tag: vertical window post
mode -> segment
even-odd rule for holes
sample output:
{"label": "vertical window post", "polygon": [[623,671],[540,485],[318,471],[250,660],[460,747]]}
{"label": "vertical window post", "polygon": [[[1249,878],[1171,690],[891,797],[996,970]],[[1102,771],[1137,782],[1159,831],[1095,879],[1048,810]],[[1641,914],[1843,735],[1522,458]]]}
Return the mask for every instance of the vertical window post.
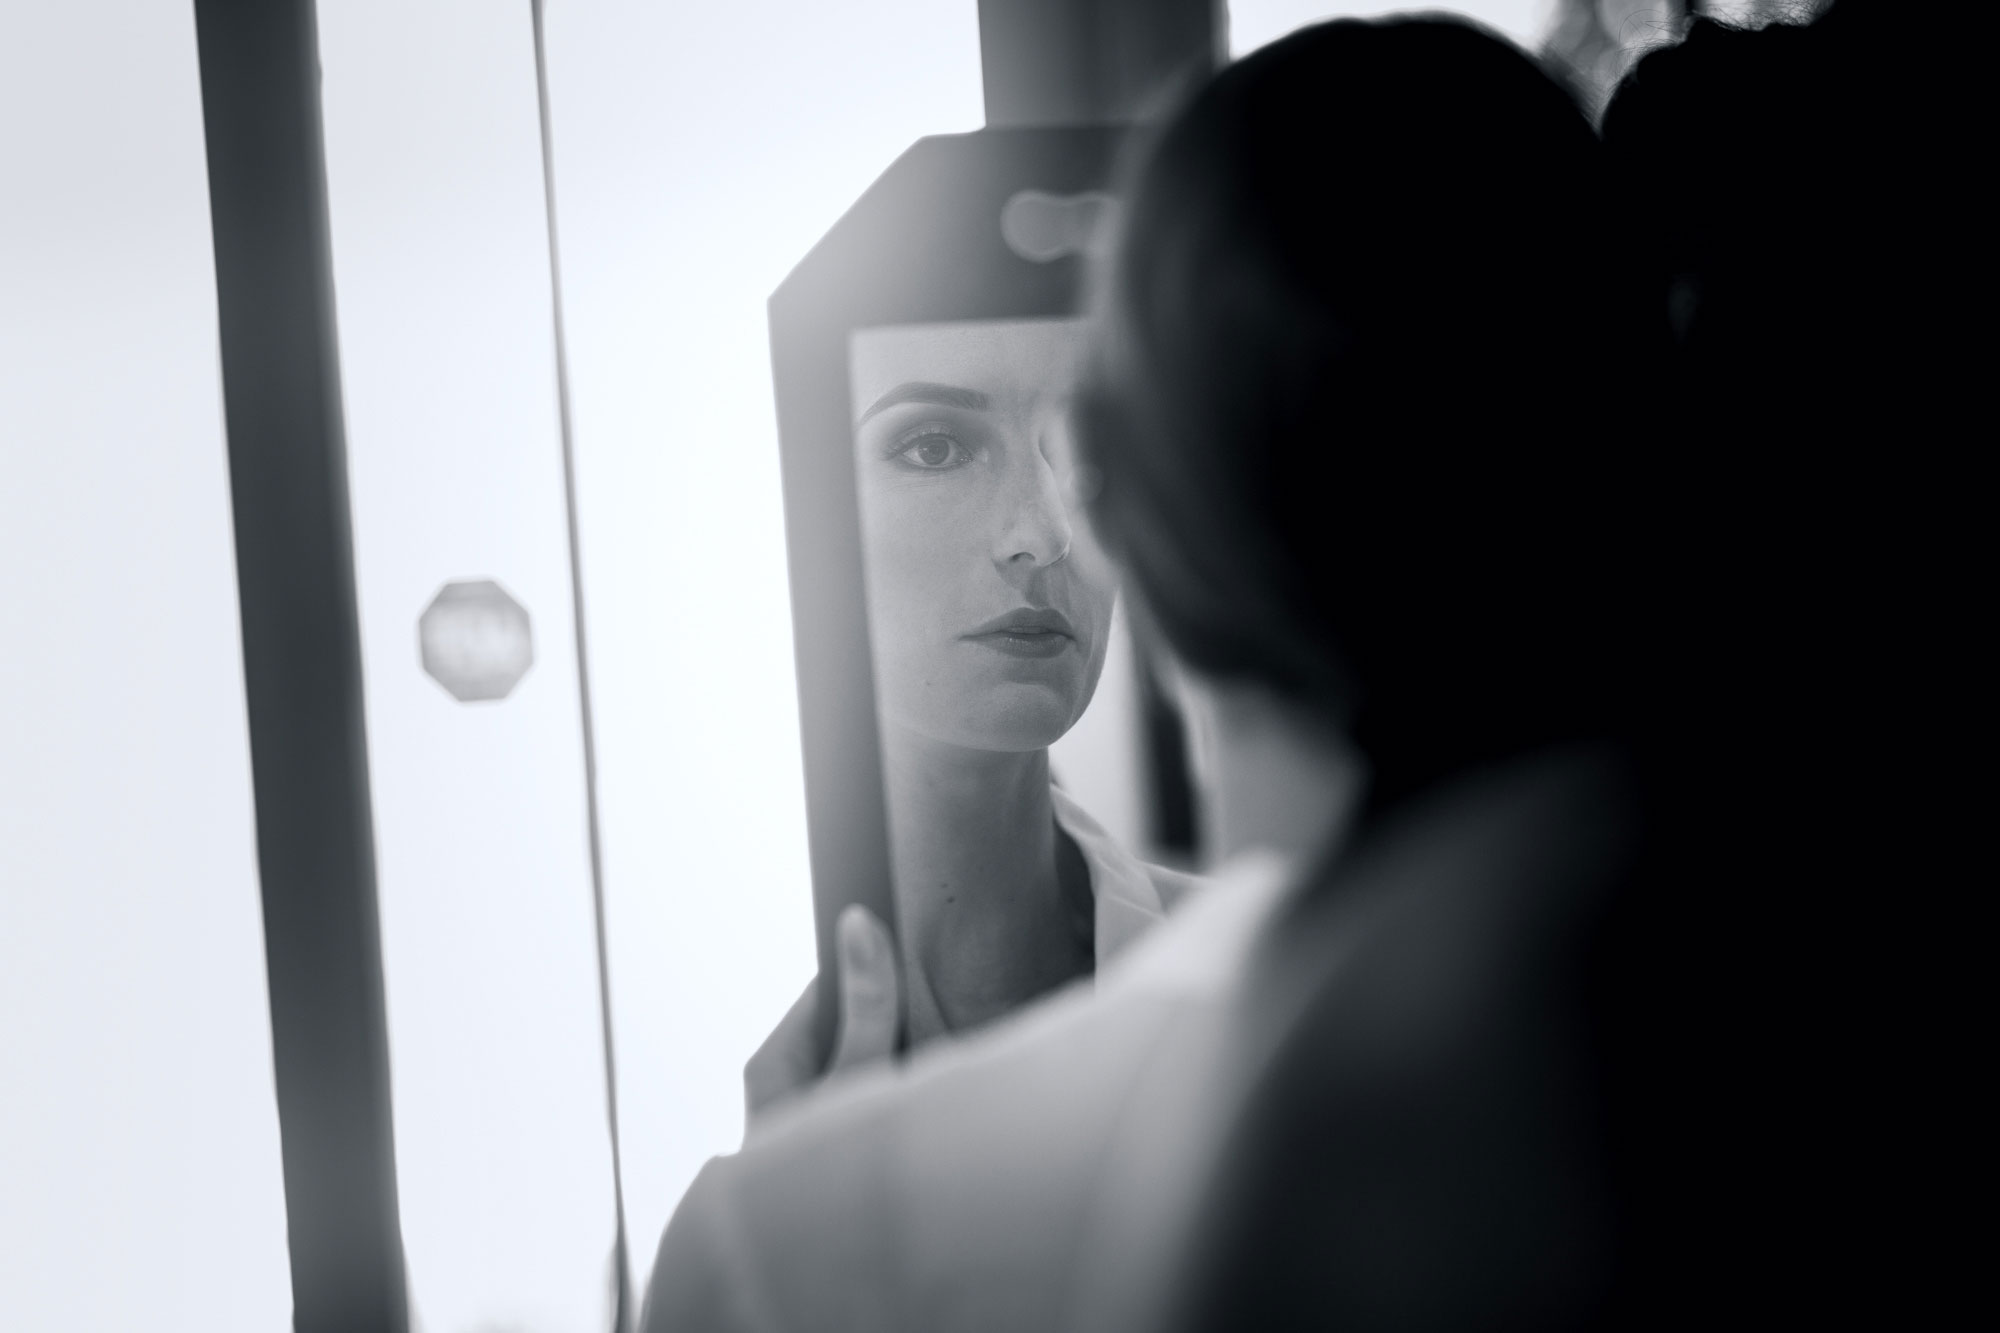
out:
{"label": "vertical window post", "polygon": [[195,0],[216,271],[221,355],[277,1098],[281,1130],[295,1326],[302,1333],[359,1329],[406,1333],[408,1313],[397,1203],[359,641],[333,298],[313,0]]}

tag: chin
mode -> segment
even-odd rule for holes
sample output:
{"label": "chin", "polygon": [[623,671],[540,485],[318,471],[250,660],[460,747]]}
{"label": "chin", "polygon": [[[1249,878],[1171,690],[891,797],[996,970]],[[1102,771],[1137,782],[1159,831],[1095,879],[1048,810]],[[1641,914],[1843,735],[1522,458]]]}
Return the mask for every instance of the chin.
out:
{"label": "chin", "polygon": [[1002,752],[1027,752],[1045,749],[1065,735],[1079,717],[1087,700],[1077,697],[1076,692],[1053,689],[1047,686],[1010,683],[982,691],[979,698],[966,700],[960,709],[940,710],[915,728],[942,741],[972,749]]}

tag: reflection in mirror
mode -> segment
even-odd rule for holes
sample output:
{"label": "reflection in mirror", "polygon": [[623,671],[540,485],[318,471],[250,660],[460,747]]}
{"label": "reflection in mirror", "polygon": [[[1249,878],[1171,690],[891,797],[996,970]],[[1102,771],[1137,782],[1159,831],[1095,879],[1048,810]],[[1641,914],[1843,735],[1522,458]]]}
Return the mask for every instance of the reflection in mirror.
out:
{"label": "reflection in mirror", "polygon": [[[851,339],[850,387],[856,415],[855,458],[887,794],[908,1037],[912,1044],[985,1021],[1073,978],[1090,974],[1102,949],[1157,908],[1144,872],[1068,790],[1052,789],[1050,751],[1091,707],[1113,640],[1116,593],[1111,567],[1084,525],[1066,412],[1083,342],[1082,321],[1070,319],[941,324],[856,330]],[[1078,765],[1124,777],[1128,787],[1136,764]],[[1103,744],[1131,751],[1114,727]]]}

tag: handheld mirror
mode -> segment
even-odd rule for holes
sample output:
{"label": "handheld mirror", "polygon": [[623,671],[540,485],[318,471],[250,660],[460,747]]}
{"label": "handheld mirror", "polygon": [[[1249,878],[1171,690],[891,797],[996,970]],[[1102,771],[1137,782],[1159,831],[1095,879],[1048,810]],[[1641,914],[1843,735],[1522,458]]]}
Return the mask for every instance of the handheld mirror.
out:
{"label": "handheld mirror", "polygon": [[1108,692],[1132,696],[1112,571],[1085,526],[1066,410],[1084,346],[1081,316],[1087,254],[1106,234],[1114,205],[1108,193],[1118,129],[985,130],[919,141],[882,176],[781,285],[770,301],[820,972],[819,1041],[830,1051],[838,1012],[835,920],[849,902],[864,905],[892,929],[904,963],[905,1030],[913,1042],[981,1021],[1024,990],[1045,989],[1091,968],[1112,835],[1083,812],[1085,786],[1104,791],[1096,803],[1135,808],[1136,744],[1091,725]]}

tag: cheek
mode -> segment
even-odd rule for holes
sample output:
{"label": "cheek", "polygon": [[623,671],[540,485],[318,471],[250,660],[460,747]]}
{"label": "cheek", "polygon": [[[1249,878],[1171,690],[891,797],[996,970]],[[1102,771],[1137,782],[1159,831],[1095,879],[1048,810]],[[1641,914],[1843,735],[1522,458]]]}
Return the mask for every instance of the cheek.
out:
{"label": "cheek", "polygon": [[887,488],[865,495],[863,532],[871,611],[883,629],[913,631],[936,625],[955,624],[986,543],[972,486],[921,484]]}

